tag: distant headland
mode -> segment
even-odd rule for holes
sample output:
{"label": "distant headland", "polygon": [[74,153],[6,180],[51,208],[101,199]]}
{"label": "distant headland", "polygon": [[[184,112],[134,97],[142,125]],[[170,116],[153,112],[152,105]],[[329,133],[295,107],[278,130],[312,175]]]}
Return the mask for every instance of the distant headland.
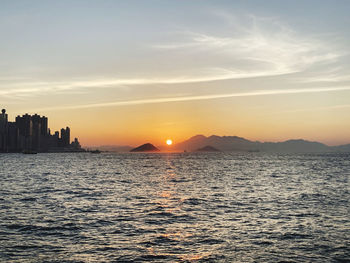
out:
{"label": "distant headland", "polygon": [[48,117],[37,115],[38,114],[32,115],[26,114],[21,116],[17,116],[14,122],[8,121],[8,116],[5,109],[2,109],[0,116],[0,152],[22,152],[26,153],[47,152],[77,152],[86,151],[81,146],[77,138],[74,139],[74,141],[70,141],[70,127],[62,128],[60,132],[56,130],[52,135],[48,125]]}
{"label": "distant headland", "polygon": [[116,152],[152,152],[156,151],[173,152],[246,152],[259,152],[282,153],[317,153],[340,152],[350,152],[350,144],[335,146],[329,146],[319,142],[309,141],[301,139],[296,139],[279,142],[265,142],[253,141],[237,136],[221,136],[213,135],[207,137],[203,135],[196,135],[182,142],[180,142],[171,146],[158,146],[158,148],[149,143],[140,146],[136,148],[124,145],[120,146],[115,145],[96,147],[95,148],[105,151]]}
{"label": "distant headland", "polygon": [[297,139],[280,142],[267,142],[251,141],[241,137],[235,136],[220,136],[214,135],[207,137],[203,135],[196,135],[187,140],[174,145],[174,150],[183,151],[198,151],[213,150],[213,148],[220,151],[234,151],[257,152],[266,152],[289,153],[311,153],[334,152],[350,152],[350,144],[335,146],[331,146],[318,142],[309,141],[301,139]]}

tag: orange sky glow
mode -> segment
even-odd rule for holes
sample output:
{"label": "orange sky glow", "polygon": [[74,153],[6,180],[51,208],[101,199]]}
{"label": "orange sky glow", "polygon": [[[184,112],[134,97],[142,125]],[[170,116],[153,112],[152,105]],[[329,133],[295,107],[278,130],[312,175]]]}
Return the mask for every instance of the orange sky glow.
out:
{"label": "orange sky glow", "polygon": [[0,106],[6,109],[10,120],[25,113],[45,115],[49,118],[49,126],[52,132],[66,126],[71,128],[72,139],[77,136],[83,146],[116,145],[136,146],[147,142],[163,146],[169,137],[175,144],[198,134],[236,136],[262,141],[280,141],[299,138],[334,145],[350,143],[350,57],[349,53],[350,37],[349,33],[350,19],[345,9],[323,2],[311,8],[305,2],[295,3],[287,9],[284,5],[275,3],[271,8],[261,5],[251,5],[245,1],[204,1],[200,6],[197,2],[174,1],[169,5],[162,1],[152,7],[141,1],[136,6],[124,1],[99,1],[84,4],[70,3],[69,8],[59,2],[48,5],[33,4],[30,8],[19,8],[10,2],[2,8],[0,31],[2,38],[0,45],[1,58],[0,69]]}

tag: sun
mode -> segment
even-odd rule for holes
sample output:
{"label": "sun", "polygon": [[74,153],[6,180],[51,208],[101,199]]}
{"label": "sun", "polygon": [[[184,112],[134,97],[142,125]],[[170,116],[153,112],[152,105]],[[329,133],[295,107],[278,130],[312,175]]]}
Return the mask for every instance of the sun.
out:
{"label": "sun", "polygon": [[170,146],[171,144],[172,146],[172,142],[173,143],[171,139],[167,139],[169,140],[166,140],[166,144]]}

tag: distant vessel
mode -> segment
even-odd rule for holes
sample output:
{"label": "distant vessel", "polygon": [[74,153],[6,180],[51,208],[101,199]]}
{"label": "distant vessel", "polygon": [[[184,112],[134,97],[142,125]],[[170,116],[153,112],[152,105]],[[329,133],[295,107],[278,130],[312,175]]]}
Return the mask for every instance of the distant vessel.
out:
{"label": "distant vessel", "polygon": [[91,150],[90,153],[95,154],[100,154],[101,152],[101,151],[97,149],[95,150]]}
{"label": "distant vessel", "polygon": [[21,153],[26,154],[37,154],[37,152],[35,151],[29,150],[25,150]]}

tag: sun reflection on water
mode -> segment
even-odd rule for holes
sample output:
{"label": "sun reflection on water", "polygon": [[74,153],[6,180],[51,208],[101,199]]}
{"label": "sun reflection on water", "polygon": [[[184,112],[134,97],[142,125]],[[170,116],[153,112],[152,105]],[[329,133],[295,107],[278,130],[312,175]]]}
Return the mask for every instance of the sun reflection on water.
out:
{"label": "sun reflection on water", "polygon": [[[179,181],[178,175],[176,173],[176,168],[173,163],[172,155],[168,155],[166,161],[166,168],[163,173],[159,175],[159,188],[152,196],[153,200],[150,201],[155,204],[154,209],[160,213],[164,210],[166,218],[161,218],[161,220],[165,220],[169,223],[163,225],[163,231],[158,234],[153,238],[163,240],[162,242],[170,242],[173,248],[187,242],[194,242],[190,240],[195,238],[195,227],[198,227],[197,223],[186,222],[186,219],[180,222],[176,222],[175,218],[186,218],[188,212],[184,210],[183,203],[191,198],[190,196],[178,191],[179,186],[177,182]],[[194,262],[209,256],[210,252],[187,251],[183,249],[176,253],[168,249],[164,249],[161,244],[157,244],[147,248],[147,252],[151,255],[156,257],[163,256],[171,256],[176,258],[180,261]]]}

